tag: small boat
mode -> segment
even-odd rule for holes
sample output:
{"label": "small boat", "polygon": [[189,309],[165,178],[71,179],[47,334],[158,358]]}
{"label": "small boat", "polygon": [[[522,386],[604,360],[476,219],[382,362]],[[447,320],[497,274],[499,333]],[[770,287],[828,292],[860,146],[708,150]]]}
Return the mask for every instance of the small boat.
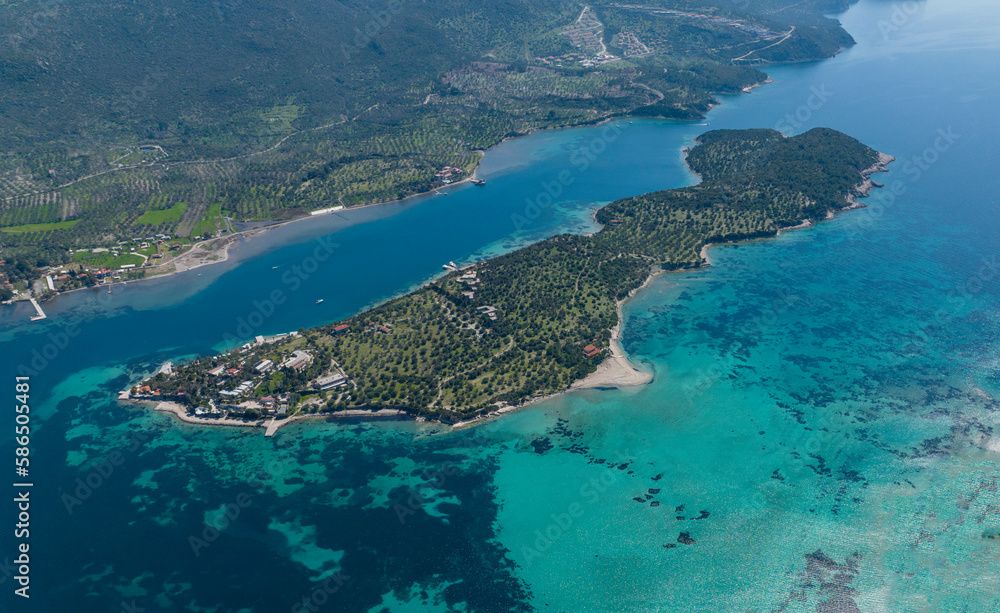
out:
{"label": "small boat", "polygon": [[482,186],[486,184],[486,180],[482,179],[473,179],[472,183],[477,186]]}
{"label": "small boat", "polygon": [[320,304],[324,302],[324,299],[318,299],[316,302],[316,304]]}
{"label": "small boat", "polygon": [[109,294],[113,293],[112,292],[112,290],[110,286],[109,285],[107,292]]}

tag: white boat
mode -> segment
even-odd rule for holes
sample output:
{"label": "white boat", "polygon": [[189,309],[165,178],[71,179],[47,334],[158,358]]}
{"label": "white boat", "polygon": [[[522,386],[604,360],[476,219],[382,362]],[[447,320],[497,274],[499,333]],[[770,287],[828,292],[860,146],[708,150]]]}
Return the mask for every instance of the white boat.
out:
{"label": "white boat", "polygon": [[318,299],[316,302],[316,304],[319,304],[324,302],[324,299]]}

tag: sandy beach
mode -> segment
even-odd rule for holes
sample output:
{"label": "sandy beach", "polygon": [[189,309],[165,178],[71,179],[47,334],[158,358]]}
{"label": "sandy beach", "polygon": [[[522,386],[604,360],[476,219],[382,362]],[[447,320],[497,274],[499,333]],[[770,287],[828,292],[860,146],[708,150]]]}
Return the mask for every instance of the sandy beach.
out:
{"label": "sandy beach", "polygon": [[620,345],[620,335],[623,322],[622,307],[627,300],[649,285],[653,279],[663,273],[655,273],[649,275],[642,285],[631,292],[624,300],[618,301],[617,306],[618,323],[611,329],[611,338],[609,342],[609,356],[597,366],[597,370],[586,377],[577,381],[570,386],[569,390],[596,388],[617,388],[643,385],[653,380],[653,375],[637,369],[628,359]]}

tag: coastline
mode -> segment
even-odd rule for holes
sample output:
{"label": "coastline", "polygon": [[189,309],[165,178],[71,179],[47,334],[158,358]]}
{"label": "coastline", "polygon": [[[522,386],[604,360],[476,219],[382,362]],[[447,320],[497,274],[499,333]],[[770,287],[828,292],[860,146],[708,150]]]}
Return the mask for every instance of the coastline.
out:
{"label": "coastline", "polygon": [[596,371],[571,384],[567,391],[598,388],[605,389],[640,386],[652,382],[654,375],[638,369],[628,358],[620,344],[621,331],[624,321],[622,310],[623,305],[632,297],[645,288],[657,277],[665,273],[659,270],[650,274],[639,287],[631,291],[625,299],[617,301],[616,306],[618,321],[611,331],[611,338],[609,342],[609,354],[598,366]]}
{"label": "coastline", "polygon": [[612,335],[609,344],[609,355],[600,363],[595,371],[571,384],[565,389],[525,400],[517,404],[504,406],[497,410],[466,420],[451,424],[451,429],[458,429],[475,425],[530,406],[539,402],[557,397],[570,392],[587,389],[618,389],[626,387],[635,387],[645,385],[653,380],[654,375],[641,370],[631,363],[620,344],[620,334],[623,323],[622,306],[640,291],[645,288],[657,277],[663,275],[666,271],[651,272],[642,285],[631,291],[627,297],[616,302],[618,322],[611,330]]}
{"label": "coastline", "polygon": [[[621,332],[624,321],[622,309],[625,302],[650,285],[654,278],[671,271],[661,270],[650,271],[641,285],[635,288],[624,298],[616,301],[617,323],[610,329],[611,335],[608,348],[608,353],[593,372],[563,389],[540,396],[526,399],[514,405],[504,405],[496,410],[476,417],[451,424],[452,429],[470,426],[572,391],[587,389],[613,389],[645,385],[653,380],[653,374],[641,370],[631,363],[620,344]],[[388,417],[403,417],[418,420],[424,419],[401,409],[384,409],[377,411],[367,411],[363,409],[352,409],[335,413],[303,414],[297,413],[283,420],[260,420],[252,422],[222,418],[200,418],[189,415],[184,406],[173,402],[162,402],[156,405],[155,410],[173,413],[181,421],[194,425],[211,425],[267,428],[265,436],[271,436],[279,429],[290,423],[310,417],[320,418],[353,417],[365,418]],[[871,190],[882,185],[870,179],[873,174],[888,171],[887,166],[896,159],[892,156],[876,151],[878,157],[876,163],[860,172],[862,179],[845,198],[848,203],[841,211],[864,207],[856,198],[867,196]],[[781,228],[772,236],[759,238],[773,238],[783,231],[807,228],[814,226],[813,220],[805,219],[797,225]],[[706,243],[701,249],[702,266],[710,265],[708,249],[714,243]],[[761,239],[751,238],[731,241],[731,243],[741,243]],[[834,217],[834,210],[826,218]]]}
{"label": "coastline", "polygon": [[[241,239],[246,240],[263,234],[267,231],[312,218],[312,214],[308,213],[297,217],[193,243],[190,250],[170,261],[162,264],[164,271],[132,280],[133,284],[148,280],[164,278],[210,265],[223,263],[229,260],[229,248]],[[529,136],[537,132],[561,130],[598,126],[619,119],[626,119],[630,117],[629,113],[617,114],[570,126],[546,127],[533,128],[523,133],[503,137],[500,141],[483,150],[473,150],[480,157],[469,176],[446,186],[408,195],[400,199],[378,201],[344,208],[347,211],[402,202],[412,198],[429,196],[442,189],[473,181],[478,179],[477,172],[487,152],[506,142]],[[770,76],[765,79],[743,88],[739,93],[750,94],[753,90],[775,82]],[[219,248],[214,247],[204,255],[217,255],[214,259],[193,256],[200,247],[219,242]],[[106,286],[103,284],[92,287],[80,287],[56,293],[43,302],[54,300],[64,294],[68,294],[82,290],[89,290]],[[278,147],[294,134],[289,134],[268,149],[230,159],[246,157],[268,152]],[[691,120],[678,120],[667,118],[647,118],[667,121],[701,121],[707,118],[707,113],[722,103],[710,103],[705,115],[699,119]],[[175,164],[185,164],[204,163],[202,160],[191,162],[175,162]],[[328,124],[308,131],[324,128],[334,124]],[[19,300],[12,300],[7,304],[16,304]],[[113,169],[105,172],[113,172],[122,169]],[[686,156],[687,149],[683,150]]]}
{"label": "coastline", "polygon": [[[872,190],[883,185],[869,179],[872,175],[888,171],[888,165],[895,161],[897,157],[877,151],[879,157],[878,162],[860,172],[864,180],[853,188],[853,193],[847,195],[846,200],[849,204],[838,211],[830,211],[822,221],[830,220],[836,217],[837,212],[844,212],[867,207],[863,202],[859,202],[858,198],[867,197]],[[784,232],[810,228],[818,222],[806,218],[797,225],[779,228],[773,236],[730,241],[718,243],[707,243],[702,246],[699,256],[702,260],[701,267],[707,267],[712,265],[709,256],[709,248],[715,246],[738,244],[758,240],[767,240],[779,236]]]}
{"label": "coastline", "polygon": [[[514,405],[505,405],[496,410],[476,417],[451,424],[451,430],[478,424],[531,405],[569,392],[587,389],[614,389],[645,385],[653,380],[654,375],[641,370],[631,363],[620,345],[621,331],[624,321],[622,309],[625,302],[647,287],[657,277],[668,272],[676,272],[691,268],[682,268],[677,271],[657,270],[651,271],[642,284],[634,289],[623,299],[616,301],[617,323],[611,329],[608,354],[594,372],[560,390],[536,397],[526,399]],[[183,422],[195,425],[205,425],[267,427],[266,436],[271,436],[279,429],[290,423],[311,417],[318,418],[355,417],[366,419],[383,417],[408,418],[418,421],[424,418],[400,409],[384,409],[377,411],[367,411],[363,409],[352,409],[335,413],[295,414],[284,420],[262,420],[250,422],[220,418],[199,418],[189,415],[182,405],[171,402],[160,402],[154,410],[172,413]],[[866,206],[856,200],[867,195],[873,189],[881,186],[869,178],[874,174],[888,171],[887,165],[896,160],[893,156],[878,152],[878,161],[870,167],[860,171],[862,182],[856,185],[846,199],[849,205],[839,210],[844,211]],[[725,244],[741,243],[776,237],[783,231],[807,228],[814,226],[813,220],[805,219],[800,224],[779,229],[773,236],[735,240]],[[702,266],[711,265],[708,254],[708,248],[718,243],[706,243],[701,249]],[[835,216],[832,210],[826,219]]]}
{"label": "coastline", "polygon": [[[298,413],[285,419],[263,418],[253,421],[224,418],[203,418],[190,415],[184,406],[172,401],[155,402],[153,410],[159,412],[168,413],[180,421],[191,425],[206,426],[266,428],[265,436],[271,436],[278,430],[295,422],[310,419],[328,419],[349,418],[378,419],[412,417],[409,413],[396,409],[383,409],[376,411],[368,411],[361,409],[353,409],[331,413]],[[150,405],[151,401],[136,401],[126,400],[122,402],[134,405]]]}

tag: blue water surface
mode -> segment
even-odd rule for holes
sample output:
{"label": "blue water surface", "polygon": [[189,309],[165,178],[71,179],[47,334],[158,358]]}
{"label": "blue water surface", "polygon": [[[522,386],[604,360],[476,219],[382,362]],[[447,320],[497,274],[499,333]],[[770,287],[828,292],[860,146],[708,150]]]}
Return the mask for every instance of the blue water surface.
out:
{"label": "blue water surface", "polygon": [[[1000,376],[997,301],[1000,291],[997,148],[1000,137],[1000,6],[981,0],[898,3],[864,0],[839,18],[859,44],[828,61],[770,68],[774,83],[746,95],[724,98],[704,125],[646,120],[535,134],[490,150],[479,173],[488,185],[292,223],[237,245],[229,262],[105,292],[74,292],[45,305],[49,320],[30,324],[26,307],[0,310],[2,372],[32,371],[32,605],[39,611],[366,611],[1000,611],[997,563],[1000,529],[996,430]],[[594,232],[593,209],[619,197],[693,183],[680,151],[708,128],[774,127],[792,135],[816,126],[835,127],[896,158],[869,207],[773,240],[710,249],[711,269],[661,276],[625,306],[624,349],[656,377],[650,385],[630,390],[573,392],[470,429],[453,432],[428,423],[296,423],[267,440],[259,430],[198,428],[115,402],[115,394],[168,360],[215,352],[237,339],[298,329],[344,317],[440,275],[442,263],[479,260],[561,232]],[[14,610],[13,579],[3,576],[5,610]],[[13,455],[9,437],[0,446],[0,457]],[[16,557],[7,538],[0,557]],[[11,504],[0,515],[14,524]]]}

